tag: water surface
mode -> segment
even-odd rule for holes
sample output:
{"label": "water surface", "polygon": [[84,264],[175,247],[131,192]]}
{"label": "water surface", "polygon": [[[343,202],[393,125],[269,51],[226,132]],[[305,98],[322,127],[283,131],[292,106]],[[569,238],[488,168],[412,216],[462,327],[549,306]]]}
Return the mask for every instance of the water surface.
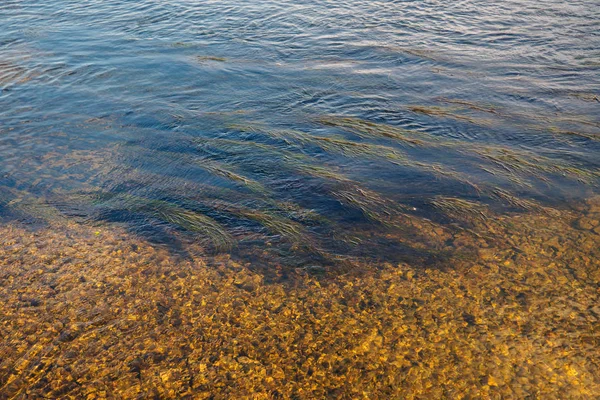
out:
{"label": "water surface", "polygon": [[7,221],[17,221],[36,227],[62,218],[93,225],[118,224],[140,237],[185,253],[187,243],[201,243],[209,254],[228,252],[246,261],[265,260],[292,266],[321,266],[349,260],[408,261],[429,264],[448,259],[453,250],[446,241],[455,231],[468,228],[473,216],[563,209],[591,195],[599,183],[600,151],[600,11],[595,1],[511,1],[491,4],[485,1],[304,1],[244,1],[24,1],[6,0],[0,6],[0,215]]}
{"label": "water surface", "polygon": [[597,0],[432,1],[30,0],[0,0],[0,398],[320,399],[598,398],[600,391],[600,76],[600,8]]}

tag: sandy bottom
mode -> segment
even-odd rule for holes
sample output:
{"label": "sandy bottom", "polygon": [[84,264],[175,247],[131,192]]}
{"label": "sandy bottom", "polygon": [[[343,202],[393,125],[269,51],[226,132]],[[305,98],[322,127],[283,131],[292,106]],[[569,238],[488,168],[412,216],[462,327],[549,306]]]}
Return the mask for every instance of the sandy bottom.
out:
{"label": "sandy bottom", "polygon": [[[178,257],[114,228],[94,228],[74,224],[33,230],[8,224],[0,225],[0,398],[298,398],[407,398],[598,398],[600,391],[600,199],[591,200],[580,212],[563,212],[560,216],[521,214],[486,222],[477,228],[496,238],[493,243],[477,239],[478,257],[437,269],[402,264],[365,266],[344,274],[315,275],[305,269],[292,272],[286,280],[266,279],[258,266],[242,265],[224,255],[216,258]],[[456,247],[471,238],[453,237]]]}

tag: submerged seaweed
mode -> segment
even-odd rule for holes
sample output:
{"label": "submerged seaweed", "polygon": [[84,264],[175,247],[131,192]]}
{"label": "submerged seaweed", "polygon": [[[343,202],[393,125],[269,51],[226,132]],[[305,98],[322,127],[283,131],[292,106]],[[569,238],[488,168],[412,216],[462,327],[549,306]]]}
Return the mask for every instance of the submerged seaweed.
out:
{"label": "submerged seaweed", "polygon": [[97,192],[85,194],[96,210],[94,214],[100,216],[112,212],[122,210],[131,213],[137,213],[169,223],[190,232],[200,233],[205,239],[209,240],[218,251],[222,251],[229,250],[233,244],[233,239],[223,226],[216,221],[209,217],[200,213],[184,208],[170,202],[142,197],[128,194],[116,194]]}
{"label": "submerged seaweed", "polygon": [[517,150],[499,147],[484,146],[480,148],[472,147],[472,151],[490,161],[496,166],[504,170],[506,174],[513,176],[519,175],[519,174],[532,177],[541,181],[550,182],[548,174],[553,174],[573,179],[590,184],[594,183],[600,176],[598,171],[580,168],[575,165],[551,159],[546,157],[521,150]]}
{"label": "submerged seaweed", "polygon": [[457,112],[461,110],[461,108],[457,108],[434,106],[410,106],[408,109],[413,112],[423,114],[434,117],[439,117],[455,119],[461,121],[465,121],[474,124],[485,126],[489,125],[492,123],[488,120],[464,115]]}
{"label": "submerged seaweed", "polygon": [[[555,216],[556,211],[544,205],[537,183],[551,185],[557,177],[591,186],[596,184],[600,174],[592,166],[584,167],[574,158],[554,158],[521,148],[450,138],[417,128],[411,129],[354,117],[328,115],[308,120],[306,127],[291,128],[247,121],[233,114],[217,123],[224,126],[221,132],[200,135],[190,132],[171,132],[151,141],[135,140],[93,151],[52,152],[38,162],[15,171],[12,177],[17,185],[32,191],[16,195],[7,189],[0,192],[0,207],[21,215],[38,215],[38,221],[71,217],[86,221],[115,221],[127,224],[132,231],[144,235],[172,235],[208,244],[218,252],[245,251],[260,254],[251,243],[266,243],[273,247],[262,252],[270,259],[282,254],[300,257],[293,265],[301,265],[315,257],[324,263],[336,264],[356,256],[440,263],[449,253],[446,242],[451,235],[470,231],[467,227],[491,219],[489,209],[511,212],[541,212]],[[496,114],[495,109],[488,109],[460,100],[450,102],[470,110]],[[381,168],[382,176],[367,180],[361,175],[360,168]],[[42,187],[30,176],[43,171],[44,176],[58,177]],[[461,223],[444,225],[427,213],[433,211]],[[381,188],[388,186],[399,192],[392,196]],[[421,177],[431,184],[423,193]],[[178,117],[182,124],[186,118],[183,114]],[[385,182],[389,178],[399,181]]]}
{"label": "submerged seaweed", "polygon": [[[383,138],[394,139],[411,146],[421,146],[426,145],[423,138],[419,138],[419,132],[404,129],[386,124],[376,123],[358,118],[351,117],[329,116],[318,117],[317,121],[322,124],[342,128],[350,131],[366,139],[374,139]],[[434,139],[428,135],[424,136],[429,140]]]}
{"label": "submerged seaweed", "polygon": [[454,219],[469,221],[475,219],[485,221],[488,217],[488,210],[487,206],[478,202],[475,202],[458,198],[438,196],[431,201],[431,204],[446,215]]}

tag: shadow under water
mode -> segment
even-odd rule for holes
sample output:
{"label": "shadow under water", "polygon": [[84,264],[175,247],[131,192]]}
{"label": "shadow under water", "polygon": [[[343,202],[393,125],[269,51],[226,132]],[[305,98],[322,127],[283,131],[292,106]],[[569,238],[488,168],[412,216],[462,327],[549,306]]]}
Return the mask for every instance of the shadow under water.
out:
{"label": "shadow under water", "polygon": [[[560,189],[566,184],[586,191],[598,187],[600,171],[594,164],[586,165],[576,158],[560,159],[500,144],[479,144],[455,138],[443,138],[430,133],[352,117],[322,116],[306,122],[305,130],[270,126],[263,122],[248,122],[246,116],[233,114],[224,118],[210,116],[223,130],[210,134],[182,130],[165,132],[143,127],[128,127],[146,134],[144,138],[79,151],[57,146],[34,163],[25,159],[4,177],[1,195],[4,218],[25,221],[51,222],[70,218],[83,223],[116,223],[153,242],[180,252],[190,243],[202,244],[205,254],[224,252],[256,265],[285,265],[293,269],[317,263],[332,268],[345,262],[408,262],[427,266],[448,264],[454,257],[467,257],[474,252],[447,244],[450,237],[471,228],[472,220],[487,221],[508,212],[543,212],[553,216],[572,206],[560,200]],[[378,175],[367,178],[364,174],[377,169]]]}

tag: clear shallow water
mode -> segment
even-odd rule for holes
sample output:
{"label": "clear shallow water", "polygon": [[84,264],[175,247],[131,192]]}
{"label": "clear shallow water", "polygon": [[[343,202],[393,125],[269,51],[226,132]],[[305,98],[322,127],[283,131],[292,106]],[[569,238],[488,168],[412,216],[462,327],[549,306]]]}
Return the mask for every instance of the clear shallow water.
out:
{"label": "clear shallow water", "polygon": [[497,214],[564,206],[592,193],[598,184],[600,137],[600,12],[595,1],[561,2],[512,1],[494,5],[484,1],[442,2],[294,2],[106,1],[9,1],[0,4],[0,216],[34,225],[64,218],[91,223],[116,223],[156,242],[182,250],[188,241],[201,241],[214,252],[239,252],[242,258],[265,257],[300,266],[351,258],[429,261],[445,255],[444,235],[433,241],[428,231],[454,229],[459,215],[484,205]]}

